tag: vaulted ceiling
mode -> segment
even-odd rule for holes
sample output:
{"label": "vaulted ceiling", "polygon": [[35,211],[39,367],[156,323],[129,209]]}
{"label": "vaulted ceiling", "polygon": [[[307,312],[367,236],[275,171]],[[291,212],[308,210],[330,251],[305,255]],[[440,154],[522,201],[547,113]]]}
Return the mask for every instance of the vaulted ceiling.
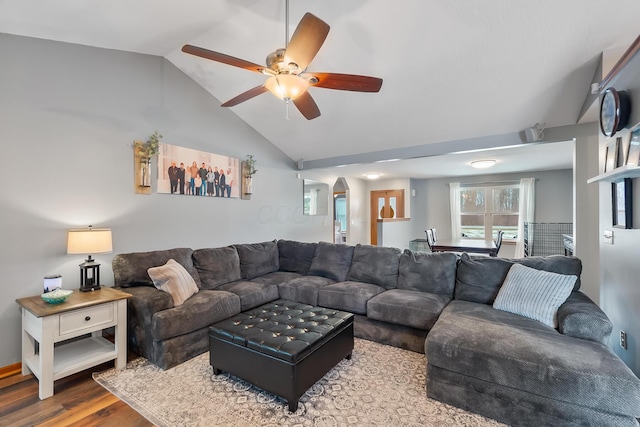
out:
{"label": "vaulted ceiling", "polygon": [[[500,135],[504,145],[521,144],[521,130],[542,122],[546,128],[576,124],[603,50],[628,47],[638,34],[640,2],[636,0],[455,0],[408,0],[397,2],[386,0],[290,0],[290,35],[306,11],[314,14],[332,26],[327,39],[308,70],[369,75],[384,79],[380,93],[361,93],[309,88],[323,115],[309,122],[291,105],[287,121],[285,103],[266,93],[232,108],[236,114],[294,160],[336,166],[349,156],[380,152],[376,157],[379,161],[430,144]],[[285,45],[285,0],[61,0],[45,2],[36,0],[5,0],[0,2],[0,32],[154,55],[165,57],[222,102],[264,82],[265,76],[185,54],[179,49],[188,43],[261,64],[269,53]]]}

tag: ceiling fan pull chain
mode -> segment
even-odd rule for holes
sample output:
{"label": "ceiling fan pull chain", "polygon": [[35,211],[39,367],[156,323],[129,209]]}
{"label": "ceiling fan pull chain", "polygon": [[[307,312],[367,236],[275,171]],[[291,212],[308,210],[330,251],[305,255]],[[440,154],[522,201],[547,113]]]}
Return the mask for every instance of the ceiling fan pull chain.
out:
{"label": "ceiling fan pull chain", "polygon": [[289,99],[287,98],[285,99],[286,107],[286,112],[285,119],[288,120],[289,120]]}

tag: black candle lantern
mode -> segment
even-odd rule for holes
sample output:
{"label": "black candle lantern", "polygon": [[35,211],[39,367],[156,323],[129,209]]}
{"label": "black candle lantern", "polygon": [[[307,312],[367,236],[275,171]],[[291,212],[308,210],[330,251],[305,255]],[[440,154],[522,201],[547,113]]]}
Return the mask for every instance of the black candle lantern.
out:
{"label": "black candle lantern", "polygon": [[[75,229],[69,230],[67,254],[84,254],[107,253],[112,252],[112,238],[110,229],[95,229],[90,226],[85,229]],[[90,254],[84,263],[80,264],[80,291],[86,292],[100,289],[100,284],[99,263],[95,262]]]}
{"label": "black candle lantern", "polygon": [[100,289],[99,270],[100,263],[98,263],[89,255],[85,262],[79,265],[80,267],[80,291],[92,291]]}

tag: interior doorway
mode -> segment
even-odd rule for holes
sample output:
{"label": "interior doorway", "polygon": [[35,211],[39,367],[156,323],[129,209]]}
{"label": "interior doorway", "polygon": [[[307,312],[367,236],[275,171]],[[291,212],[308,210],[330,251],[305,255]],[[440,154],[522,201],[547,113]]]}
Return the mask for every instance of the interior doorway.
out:
{"label": "interior doorway", "polygon": [[346,193],[334,192],[334,243],[342,244],[346,243],[347,221],[346,208]]}
{"label": "interior doorway", "polygon": [[371,245],[377,245],[378,239],[378,219],[387,219],[404,218],[404,189],[398,189],[396,190],[378,190],[370,192],[370,208],[371,206],[370,223],[371,229],[370,236]]}
{"label": "interior doorway", "polygon": [[348,206],[348,190],[349,188],[345,178],[339,177],[336,181],[333,187],[333,241],[337,244],[346,244],[348,240],[348,227],[349,223]]}

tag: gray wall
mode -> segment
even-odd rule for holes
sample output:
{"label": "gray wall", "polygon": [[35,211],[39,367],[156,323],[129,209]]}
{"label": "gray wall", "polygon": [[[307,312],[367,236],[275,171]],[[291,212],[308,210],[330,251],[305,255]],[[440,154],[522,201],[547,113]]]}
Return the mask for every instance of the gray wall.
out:
{"label": "gray wall", "polygon": [[[638,261],[640,253],[640,180],[633,179],[633,193],[634,229],[628,230],[612,228],[611,195],[611,183],[605,182],[590,185],[599,186],[600,206],[599,238],[600,252],[601,306],[613,322],[614,327],[610,345],[613,351],[640,377],[640,265]],[[640,54],[636,53],[634,57],[611,85],[618,90],[626,90],[631,94],[632,112],[629,128],[640,123]],[[614,230],[614,245],[604,243],[602,236],[603,230]],[[624,350],[619,345],[619,330],[627,331],[628,349]],[[601,166],[604,158],[604,148],[610,140],[600,135],[600,152]],[[626,137],[628,130],[623,130],[618,136]]]}
{"label": "gray wall", "polygon": [[[85,257],[66,254],[66,237],[68,228],[93,226],[112,228],[114,253],[97,255],[103,283],[112,282],[111,259],[117,253],[176,247],[210,247],[280,238],[314,241],[331,239],[331,224],[322,226],[326,218],[302,216],[302,187],[291,160],[202,89],[163,58],[0,34],[0,137],[2,152],[0,210],[2,214],[0,256],[0,290],[3,296],[0,302],[0,367],[20,361],[20,317],[16,298],[40,294],[44,275],[56,273],[63,274],[63,288],[75,289],[79,286],[78,267]],[[156,130],[160,131],[167,143],[240,158],[252,153],[258,161],[251,200],[221,199],[160,194],[134,195],[132,140],[146,138]]]}
{"label": "gray wall", "polygon": [[[597,217],[598,195],[594,188],[586,183],[587,177],[593,175],[597,169],[597,153],[590,153],[597,145],[596,126],[593,135],[578,137],[575,144],[574,170],[539,171],[516,174],[503,174],[423,180],[412,180],[411,187],[417,191],[412,204],[412,238],[424,238],[424,228],[429,227],[438,228],[438,235],[446,238],[450,237],[449,190],[448,183],[458,180],[463,183],[518,180],[524,177],[536,177],[536,222],[573,222],[577,256],[583,261],[582,285],[581,290],[597,303],[600,297],[599,259],[597,243],[598,223]],[[513,257],[515,252],[515,246],[505,242],[500,251],[500,257]]]}
{"label": "gray wall", "polygon": [[598,123],[592,123],[593,131],[591,135],[576,139],[574,154],[574,182],[575,186],[574,197],[574,233],[575,255],[583,261],[582,266],[581,289],[596,303],[600,304],[600,270],[599,239],[599,190],[597,185],[587,183],[588,179],[597,174],[599,170],[598,151]]}
{"label": "gray wall", "polygon": [[517,181],[525,177],[536,177],[536,195],[535,222],[573,222],[573,183],[572,170],[556,170],[554,171],[541,171],[512,174],[500,174],[418,180],[412,180],[412,188],[416,190],[416,195],[412,203],[412,213],[413,235],[424,238],[424,228],[437,228],[439,238],[451,238],[451,227],[448,183],[458,181],[462,183],[490,182],[499,181]]}

